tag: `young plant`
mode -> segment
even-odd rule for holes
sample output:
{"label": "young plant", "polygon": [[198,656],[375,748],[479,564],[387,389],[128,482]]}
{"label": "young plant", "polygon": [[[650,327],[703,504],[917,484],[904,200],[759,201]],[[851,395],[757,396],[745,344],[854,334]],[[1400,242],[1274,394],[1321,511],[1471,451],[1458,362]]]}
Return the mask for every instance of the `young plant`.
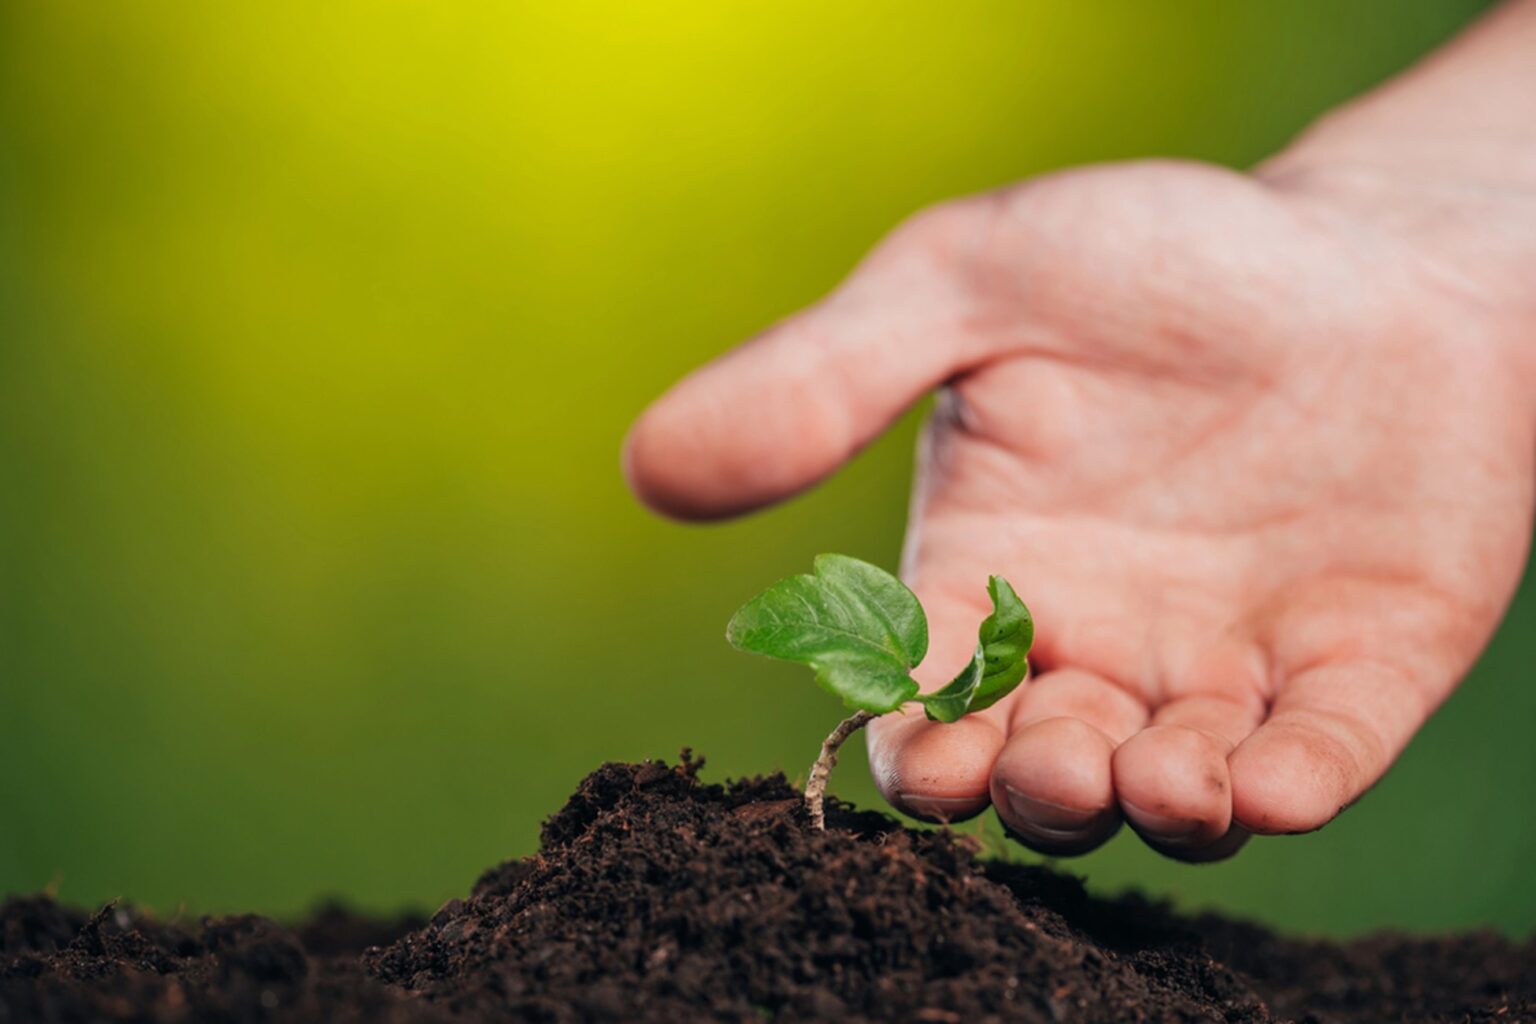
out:
{"label": "young plant", "polygon": [[924,658],[928,644],[927,618],[916,596],[896,578],[877,567],[847,556],[826,553],[815,558],[813,574],[792,576],[775,583],[738,610],[727,627],[727,641],[740,650],[811,666],[817,682],[854,712],[826,737],[805,786],[806,805],[816,828],[825,829],[824,793],[840,745],[875,718],[916,700],[929,719],[949,723],[994,704],[1025,680],[1034,630],[1030,613],[1004,578],[993,575],[987,584],[994,611],[979,624],[979,642],[970,660],[945,687],[924,695],[909,674]]}

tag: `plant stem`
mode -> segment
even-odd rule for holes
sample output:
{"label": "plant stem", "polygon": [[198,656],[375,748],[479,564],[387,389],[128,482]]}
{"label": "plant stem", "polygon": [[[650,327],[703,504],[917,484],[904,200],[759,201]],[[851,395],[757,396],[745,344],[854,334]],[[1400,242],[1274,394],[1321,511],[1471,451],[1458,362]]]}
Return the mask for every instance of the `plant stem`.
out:
{"label": "plant stem", "polygon": [[839,723],[823,742],[820,753],[810,770],[804,793],[806,805],[816,830],[825,830],[824,798],[830,774],[837,761],[837,753],[842,744],[854,733],[878,716],[864,711],[859,711]]}

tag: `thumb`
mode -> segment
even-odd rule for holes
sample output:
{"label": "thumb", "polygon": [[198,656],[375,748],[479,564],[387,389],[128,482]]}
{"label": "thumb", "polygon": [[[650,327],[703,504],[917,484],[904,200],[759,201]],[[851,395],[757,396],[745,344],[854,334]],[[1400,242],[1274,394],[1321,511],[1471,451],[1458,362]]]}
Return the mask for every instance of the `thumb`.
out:
{"label": "thumb", "polygon": [[641,415],[625,441],[625,474],[636,495],[657,511],[683,519],[712,519],[746,512],[794,494],[825,478],[887,427],[926,392],[980,358],[963,327],[970,303],[969,281],[985,234],[986,198],[949,203],[918,215],[887,238],[831,296],[680,381]]}

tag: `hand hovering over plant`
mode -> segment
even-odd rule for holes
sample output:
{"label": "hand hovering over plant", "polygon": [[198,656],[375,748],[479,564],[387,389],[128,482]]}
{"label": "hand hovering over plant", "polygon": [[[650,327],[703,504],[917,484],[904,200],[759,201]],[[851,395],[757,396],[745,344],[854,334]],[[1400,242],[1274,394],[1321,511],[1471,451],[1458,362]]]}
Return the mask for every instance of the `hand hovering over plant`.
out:
{"label": "hand hovering over plant", "polygon": [[1155,848],[1188,860],[1228,855],[1248,833],[1303,832],[1323,825],[1379,778],[1485,645],[1519,578],[1531,520],[1536,419],[1536,249],[1536,3],[1507,6],[1423,67],[1330,119],[1251,177],[1194,164],[1144,163],[1074,170],[923,212],[892,234],[828,299],[681,382],[636,423],[626,453],[632,485],[655,508],[686,519],[728,516],[770,504],[824,478],[928,391],[939,393],[924,435],[902,576],[929,612],[930,652],[914,676],[932,690],[966,660],[987,607],[976,580],[1005,573],[1027,599],[1037,626],[1032,679],[992,707],[948,725],[910,713],[870,723],[870,758],[879,788],[896,807],[924,818],[962,819],[991,805],[1019,839],[1042,851],[1076,854],[1101,844],[1126,819]]}

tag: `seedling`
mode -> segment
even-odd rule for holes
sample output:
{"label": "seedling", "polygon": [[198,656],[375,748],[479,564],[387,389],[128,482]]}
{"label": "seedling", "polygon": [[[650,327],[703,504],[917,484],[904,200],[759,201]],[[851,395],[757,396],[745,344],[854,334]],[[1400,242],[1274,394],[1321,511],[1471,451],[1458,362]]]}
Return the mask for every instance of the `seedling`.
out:
{"label": "seedling", "polygon": [[824,554],[815,558],[813,574],[794,575],[775,583],[738,610],[727,627],[727,640],[741,650],[811,666],[817,682],[854,711],[826,737],[805,785],[805,803],[816,828],[825,829],[824,792],[841,744],[875,718],[917,701],[929,719],[949,723],[994,704],[1025,680],[1034,630],[1031,615],[1005,578],[993,575],[987,584],[994,611],[979,626],[979,641],[970,660],[945,687],[924,695],[909,674],[924,658],[928,644],[927,618],[917,597],[895,577],[875,566],[844,555]]}

